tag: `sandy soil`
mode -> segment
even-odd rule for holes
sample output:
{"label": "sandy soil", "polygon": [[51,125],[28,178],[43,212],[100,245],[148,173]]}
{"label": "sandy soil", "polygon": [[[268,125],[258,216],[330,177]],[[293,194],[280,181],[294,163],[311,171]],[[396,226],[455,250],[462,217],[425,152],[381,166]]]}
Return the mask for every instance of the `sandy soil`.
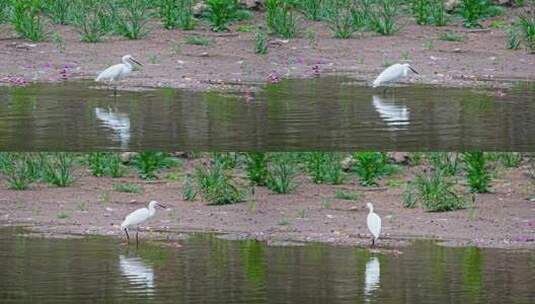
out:
{"label": "sandy soil", "polygon": [[[367,210],[364,204],[369,201],[374,202],[376,211],[383,218],[383,235],[378,246],[385,248],[398,248],[414,238],[433,238],[442,240],[451,245],[472,245],[484,247],[517,248],[535,248],[535,202],[528,199],[535,191],[535,184],[525,174],[526,168],[499,170],[492,184],[493,193],[477,195],[475,207],[452,212],[438,213],[425,212],[422,208],[408,209],[402,207],[401,197],[404,181],[410,180],[422,167],[405,167],[397,174],[382,181],[379,188],[366,188],[359,186],[355,178],[350,178],[346,184],[338,186],[313,184],[306,175],[298,177],[299,185],[294,193],[286,195],[275,194],[264,187],[257,188],[254,199],[240,204],[217,206],[211,206],[200,200],[189,202],[182,199],[182,182],[168,179],[172,176],[183,176],[190,171],[199,160],[187,160],[182,168],[162,173],[159,180],[152,182],[141,181],[132,173],[126,177],[114,179],[104,177],[96,178],[81,168],[77,173],[78,177],[73,186],[66,188],[56,188],[41,184],[35,184],[31,190],[19,191],[8,190],[5,181],[0,182],[0,223],[12,225],[27,224],[40,231],[56,234],[64,233],[121,236],[119,226],[125,215],[154,199],[167,204],[169,208],[160,212],[144,227],[143,238],[161,238],[172,239],[181,238],[178,232],[199,231],[221,232],[232,238],[248,238],[267,241],[269,243],[317,241],[335,244],[367,246],[371,240],[366,225]],[[114,191],[112,185],[125,182],[139,184],[144,188],[141,193],[123,193]],[[360,192],[360,198],[357,202],[335,199],[336,189]]]}
{"label": "sandy soil", "polygon": [[[371,81],[383,68],[385,64],[408,60],[420,72],[419,76],[413,75],[405,81],[450,86],[507,86],[507,80],[534,80],[535,56],[523,50],[512,51],[505,48],[506,35],[504,29],[467,30],[457,24],[445,27],[417,26],[413,20],[402,20],[403,28],[396,36],[384,37],[369,32],[350,40],[333,39],[327,25],[317,22],[301,21],[303,30],[300,38],[286,42],[271,36],[269,53],[265,55],[254,54],[254,34],[238,32],[240,24],[263,24],[263,14],[258,12],[255,19],[233,25],[229,33],[213,33],[203,24],[194,31],[164,30],[156,21],[151,25],[153,29],[146,39],[131,41],[117,37],[109,38],[101,43],[91,44],[79,42],[78,32],[71,26],[54,26],[53,30],[59,33],[63,40],[63,47],[53,42],[32,43],[16,38],[10,25],[0,25],[0,61],[2,65],[0,72],[0,82],[9,83],[17,82],[17,76],[30,81],[58,81],[71,78],[94,78],[97,73],[113,63],[118,63],[122,55],[130,53],[145,64],[142,70],[135,73],[122,83],[126,86],[161,86],[201,90],[213,88],[222,89],[245,83],[263,83],[277,77],[312,77],[317,74],[344,73],[361,80]],[[440,33],[451,30],[465,36],[464,42],[451,42],[439,40]],[[211,41],[208,46],[186,45],[185,38],[192,35],[203,36]],[[515,17],[510,11],[508,16],[496,17],[507,24]],[[484,25],[489,26],[492,20],[487,20]],[[314,40],[307,33],[314,33]]]}

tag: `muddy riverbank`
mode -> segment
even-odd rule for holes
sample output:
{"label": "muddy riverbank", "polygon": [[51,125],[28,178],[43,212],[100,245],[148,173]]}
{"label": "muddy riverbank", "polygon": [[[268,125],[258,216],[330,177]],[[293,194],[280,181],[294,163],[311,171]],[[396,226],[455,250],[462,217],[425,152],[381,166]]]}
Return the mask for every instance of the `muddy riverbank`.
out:
{"label": "muddy riverbank", "polygon": [[[282,195],[276,194],[264,187],[256,187],[254,198],[250,195],[245,202],[233,205],[213,206],[202,200],[186,201],[182,197],[183,176],[193,170],[200,159],[185,160],[182,168],[170,169],[160,174],[160,179],[150,182],[139,179],[134,172],[122,178],[94,177],[85,169],[79,168],[76,173],[77,179],[71,187],[57,188],[38,183],[24,191],[9,190],[3,177],[0,186],[0,222],[10,225],[29,225],[40,231],[55,234],[92,234],[122,237],[119,225],[126,214],[145,205],[150,200],[157,200],[166,204],[170,208],[159,212],[143,229],[142,238],[179,239],[179,232],[198,231],[220,232],[230,238],[263,240],[269,243],[319,241],[333,244],[367,246],[371,240],[366,225],[367,210],[364,203],[374,202],[376,211],[383,218],[383,237],[378,246],[385,248],[396,248],[415,238],[431,238],[445,241],[451,245],[471,245],[483,247],[510,248],[535,248],[535,219],[534,184],[526,175],[526,166],[515,169],[498,169],[492,182],[492,193],[477,195],[474,205],[462,210],[439,213],[427,212],[420,208],[409,209],[402,206],[402,196],[405,183],[422,170],[422,166],[411,167],[403,166],[398,173],[382,180],[379,186],[371,188],[360,186],[355,177],[350,176],[344,185],[320,185],[312,183],[309,177],[301,174],[297,179],[298,185],[294,193]],[[118,192],[113,185],[126,183],[138,185],[139,193]],[[350,200],[338,199],[336,193],[341,190],[353,193],[357,199]]]}
{"label": "muddy riverbank", "polygon": [[[129,40],[113,36],[100,43],[84,43],[79,41],[79,35],[72,26],[50,25],[51,30],[61,37],[61,43],[51,41],[36,43],[31,43],[16,37],[11,25],[0,25],[0,59],[2,66],[0,81],[4,84],[18,84],[26,82],[52,82],[75,78],[93,79],[99,71],[114,63],[118,63],[122,55],[130,53],[144,63],[144,67],[123,81],[122,87],[137,87],[141,86],[182,88],[194,90],[225,89],[254,90],[257,85],[283,78],[295,78],[312,77],[331,74],[344,74],[369,83],[386,65],[403,61],[410,62],[421,75],[412,75],[404,82],[431,84],[447,86],[480,86],[503,87],[516,80],[534,80],[535,56],[523,50],[509,50],[505,47],[506,39],[506,28],[494,28],[490,24],[510,23],[515,17],[514,9],[505,15],[486,20],[484,30],[472,30],[463,28],[460,21],[445,27],[420,26],[410,19],[403,20],[402,30],[394,36],[381,36],[370,33],[364,33],[352,39],[334,39],[329,29],[324,23],[301,20],[302,33],[297,39],[286,40],[270,37],[268,55],[259,55],[254,53],[254,33],[237,31],[245,25],[260,25],[264,23],[264,14],[256,11],[254,20],[243,21],[232,25],[229,33],[212,33],[207,26],[201,23],[194,31],[164,30],[158,22],[151,22],[152,33],[141,40]],[[447,31],[463,37],[462,41],[445,41],[438,38]],[[207,40],[207,45],[194,45],[186,43],[193,35]]]}

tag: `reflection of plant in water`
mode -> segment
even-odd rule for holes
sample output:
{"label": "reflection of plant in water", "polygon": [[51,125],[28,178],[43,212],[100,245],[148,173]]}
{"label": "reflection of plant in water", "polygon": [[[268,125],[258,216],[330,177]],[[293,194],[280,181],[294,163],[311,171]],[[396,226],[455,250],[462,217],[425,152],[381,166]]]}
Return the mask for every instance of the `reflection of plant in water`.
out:
{"label": "reflection of plant in water", "polygon": [[149,262],[155,266],[161,268],[165,266],[170,256],[170,252],[164,248],[159,246],[151,245],[145,241],[144,246],[140,246],[137,251],[137,254],[143,259]]}
{"label": "reflection of plant in water", "polygon": [[231,243],[227,241],[221,240],[210,234],[206,239],[209,243],[210,255],[206,263],[207,267],[207,275],[221,275],[227,273],[230,266],[231,261],[230,250]]}
{"label": "reflection of plant in water", "polygon": [[37,103],[37,96],[32,94],[27,94],[29,93],[27,89],[17,88],[13,88],[12,94],[8,94],[9,102],[12,106],[13,110],[17,112],[17,114],[30,113],[34,110]]}
{"label": "reflection of plant in water", "polygon": [[236,95],[222,95],[216,92],[208,92],[203,94],[203,101],[205,102],[207,109],[208,121],[222,121],[222,123],[217,125],[220,129],[219,132],[227,132],[226,125],[227,123],[221,118],[228,117],[242,117],[243,113],[240,112],[242,108],[241,107],[242,100]]}
{"label": "reflection of plant in water", "polygon": [[[431,243],[427,243],[425,248],[421,248],[421,252],[430,252],[430,259],[431,266],[426,268],[432,269],[431,270],[432,281],[439,285],[435,288],[445,289],[448,283],[448,274],[446,270],[447,264],[445,261],[446,254],[445,251],[447,249],[442,246],[437,246]],[[422,265],[423,268],[427,265]]]}
{"label": "reflection of plant in water", "polygon": [[264,249],[261,243],[255,240],[247,240],[242,243],[240,247],[240,251],[245,267],[245,273],[246,277],[251,284],[259,288],[265,286],[265,258]]}
{"label": "reflection of plant in water", "polygon": [[306,257],[311,259],[313,263],[317,265],[321,265],[325,264],[324,260],[328,254],[328,247],[324,245],[318,243],[314,243],[310,245],[305,247],[306,249],[305,251]]}
{"label": "reflection of plant in water", "polygon": [[476,117],[480,117],[482,112],[495,112],[495,108],[498,103],[493,102],[493,96],[486,94],[473,94],[472,92],[468,92],[462,100],[461,104],[466,115],[472,119]]}
{"label": "reflection of plant in water", "polygon": [[482,269],[483,259],[480,248],[474,247],[468,247],[464,249],[463,259],[462,264],[463,262],[462,272],[463,270],[463,286],[469,291],[470,295],[474,301],[472,302],[478,302],[477,299],[479,299],[481,295],[482,281]]}

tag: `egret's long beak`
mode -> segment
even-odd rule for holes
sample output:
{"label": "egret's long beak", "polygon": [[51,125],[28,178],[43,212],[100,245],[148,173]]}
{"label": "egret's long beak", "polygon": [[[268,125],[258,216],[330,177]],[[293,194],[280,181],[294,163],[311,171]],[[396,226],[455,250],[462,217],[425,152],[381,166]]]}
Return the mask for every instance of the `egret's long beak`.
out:
{"label": "egret's long beak", "polygon": [[418,72],[411,67],[409,65],[409,69],[416,74],[420,74]]}
{"label": "egret's long beak", "polygon": [[129,58],[129,60],[136,64],[140,66],[143,66],[143,64],[142,64],[133,58]]}
{"label": "egret's long beak", "polygon": [[157,206],[162,207],[160,208],[166,209],[167,207],[167,206],[160,203],[158,203]]}

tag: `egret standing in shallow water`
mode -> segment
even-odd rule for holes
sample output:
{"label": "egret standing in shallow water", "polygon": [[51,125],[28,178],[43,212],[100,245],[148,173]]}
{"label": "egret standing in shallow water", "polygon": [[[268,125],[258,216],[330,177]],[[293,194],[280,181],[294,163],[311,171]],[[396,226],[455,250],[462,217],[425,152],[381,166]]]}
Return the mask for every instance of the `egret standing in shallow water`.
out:
{"label": "egret standing in shallow water", "polygon": [[[132,64],[136,64],[142,66],[143,65],[131,56],[133,55],[126,55],[121,58],[123,63],[114,65],[109,67],[100,73],[94,81],[108,81],[111,86],[113,81],[117,81],[123,78],[132,72],[133,68]],[[114,95],[116,95],[116,84],[114,87]]]}
{"label": "egret standing in shallow water", "polygon": [[375,246],[375,242],[379,237],[381,230],[381,218],[373,211],[373,207],[372,203],[368,202],[367,204],[367,208],[369,208],[369,213],[367,217],[367,225],[369,230],[373,236],[371,247]]}
{"label": "egret standing in shallow water", "polygon": [[128,228],[136,227],[136,248],[139,243],[138,235],[139,229],[139,225],[144,222],[148,220],[154,216],[156,211],[156,207],[166,208],[167,207],[161,204],[156,201],[151,201],[147,207],[142,208],[138,209],[131,213],[126,216],[124,220],[121,224],[121,229],[125,232],[127,239],[128,244],[130,239],[129,237]]}
{"label": "egret standing in shallow water", "polygon": [[397,64],[392,65],[385,69],[375,80],[372,85],[374,89],[375,88],[391,82],[395,82],[402,78],[408,75],[409,70],[416,74],[420,74],[409,65],[408,63],[402,64],[397,63]]}

